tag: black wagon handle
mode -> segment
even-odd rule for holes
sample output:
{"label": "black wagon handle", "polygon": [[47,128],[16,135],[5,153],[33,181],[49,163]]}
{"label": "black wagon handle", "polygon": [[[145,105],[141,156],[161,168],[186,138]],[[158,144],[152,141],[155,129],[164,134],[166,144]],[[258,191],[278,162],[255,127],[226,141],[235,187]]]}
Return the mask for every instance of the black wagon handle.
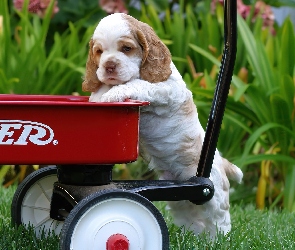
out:
{"label": "black wagon handle", "polygon": [[198,168],[196,175],[199,177],[204,177],[208,178],[210,175],[215,152],[217,146],[218,138],[221,126],[231,81],[236,57],[237,43],[237,4],[236,0],[224,0],[224,47],[220,70],[218,76],[217,83],[211,108],[210,114],[208,119],[204,142],[202,148]]}

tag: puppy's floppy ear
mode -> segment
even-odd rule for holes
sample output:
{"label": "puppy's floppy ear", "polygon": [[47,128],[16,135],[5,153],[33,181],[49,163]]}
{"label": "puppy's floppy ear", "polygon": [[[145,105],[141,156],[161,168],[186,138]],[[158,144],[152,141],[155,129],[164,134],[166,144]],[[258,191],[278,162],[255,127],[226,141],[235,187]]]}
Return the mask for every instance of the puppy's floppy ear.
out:
{"label": "puppy's floppy ear", "polygon": [[171,62],[171,55],[169,50],[163,42],[159,38],[151,27],[144,23],[140,22],[140,26],[138,30],[137,29],[137,34],[138,40],[141,45],[143,49],[143,57],[141,66],[140,73],[142,79],[153,83],[165,81],[168,79],[171,74],[170,64]]}
{"label": "puppy's floppy ear", "polygon": [[170,68],[171,59],[171,55],[169,50],[159,38],[154,31],[150,26],[126,14],[121,14],[123,18],[127,20],[132,33],[137,39],[139,43],[143,49],[142,63],[141,64],[140,73],[141,79],[154,83],[165,81],[168,79],[172,72]]}
{"label": "puppy's floppy ear", "polygon": [[89,49],[88,58],[86,64],[86,72],[83,83],[82,84],[82,89],[83,91],[94,92],[98,90],[102,83],[98,80],[96,73],[98,66],[95,61],[94,59],[93,52],[93,47],[94,43],[92,38],[89,43]]}

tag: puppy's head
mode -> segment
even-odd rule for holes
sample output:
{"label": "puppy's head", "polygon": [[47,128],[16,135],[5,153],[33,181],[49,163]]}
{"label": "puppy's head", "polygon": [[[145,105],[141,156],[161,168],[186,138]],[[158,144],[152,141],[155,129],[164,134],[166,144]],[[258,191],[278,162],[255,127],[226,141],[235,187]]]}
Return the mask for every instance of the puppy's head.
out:
{"label": "puppy's head", "polygon": [[101,84],[114,85],[122,84],[134,79],[139,78],[150,82],[155,83],[167,80],[171,73],[170,65],[171,61],[171,56],[169,50],[161,41],[150,26],[137,20],[130,16],[121,13],[117,13],[108,16],[101,20],[96,29],[89,43],[89,52],[87,61],[85,78],[82,87],[83,91],[95,92],[100,88]]}

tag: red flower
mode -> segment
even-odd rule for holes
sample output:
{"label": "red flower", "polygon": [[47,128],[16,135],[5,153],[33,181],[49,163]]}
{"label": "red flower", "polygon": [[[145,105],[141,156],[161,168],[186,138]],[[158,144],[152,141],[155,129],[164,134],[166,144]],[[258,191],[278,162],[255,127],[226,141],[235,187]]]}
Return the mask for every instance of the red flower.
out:
{"label": "red flower", "polygon": [[107,12],[108,14],[117,13],[128,13],[128,11],[125,6],[124,1],[125,0],[99,0],[99,4],[103,10]]}
{"label": "red flower", "polygon": [[[254,8],[255,8],[252,20],[252,22],[256,22],[257,17],[259,17],[263,18],[263,27],[269,27],[272,33],[274,33],[274,26],[273,28],[274,22],[274,15],[272,11],[271,7],[262,1],[257,1],[255,4]],[[245,20],[249,15],[253,6],[247,5],[244,4],[242,0],[237,0],[237,11]],[[216,4],[224,4],[224,0],[212,0],[211,5],[211,11],[213,11],[214,12],[216,8]]]}
{"label": "red flower", "polygon": [[[41,17],[44,17],[45,13],[47,8],[50,3],[50,0],[31,0],[29,1],[28,10],[29,12],[34,13]],[[23,6],[24,2],[24,0],[13,0],[14,6],[16,9],[21,10]],[[54,3],[53,11],[52,16],[59,11],[59,9],[57,5],[57,0],[55,0]]]}

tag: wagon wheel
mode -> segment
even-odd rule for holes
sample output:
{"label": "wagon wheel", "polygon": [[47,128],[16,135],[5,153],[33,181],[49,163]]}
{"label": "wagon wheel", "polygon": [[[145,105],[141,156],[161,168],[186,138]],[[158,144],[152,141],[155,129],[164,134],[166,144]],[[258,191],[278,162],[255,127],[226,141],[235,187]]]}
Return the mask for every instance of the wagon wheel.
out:
{"label": "wagon wheel", "polygon": [[156,250],[169,249],[169,238],[166,224],[161,214],[155,206],[147,199],[137,194],[120,190],[105,190],[90,195],[77,204],[73,209],[65,221],[62,231],[60,245],[62,250],[69,249],[75,250],[78,249],[84,249],[89,250],[93,249],[122,250],[128,250],[151,249]]}
{"label": "wagon wheel", "polygon": [[62,228],[63,222],[61,221],[54,220],[50,218],[50,206],[51,198],[53,190],[53,185],[57,180],[57,168],[54,166],[50,166],[48,167],[42,168],[34,172],[27,176],[24,180],[18,187],[14,195],[11,208],[12,223],[18,225],[29,225],[34,227],[36,235],[40,236],[42,232],[47,234],[49,231],[53,231],[57,234],[59,234]]}

